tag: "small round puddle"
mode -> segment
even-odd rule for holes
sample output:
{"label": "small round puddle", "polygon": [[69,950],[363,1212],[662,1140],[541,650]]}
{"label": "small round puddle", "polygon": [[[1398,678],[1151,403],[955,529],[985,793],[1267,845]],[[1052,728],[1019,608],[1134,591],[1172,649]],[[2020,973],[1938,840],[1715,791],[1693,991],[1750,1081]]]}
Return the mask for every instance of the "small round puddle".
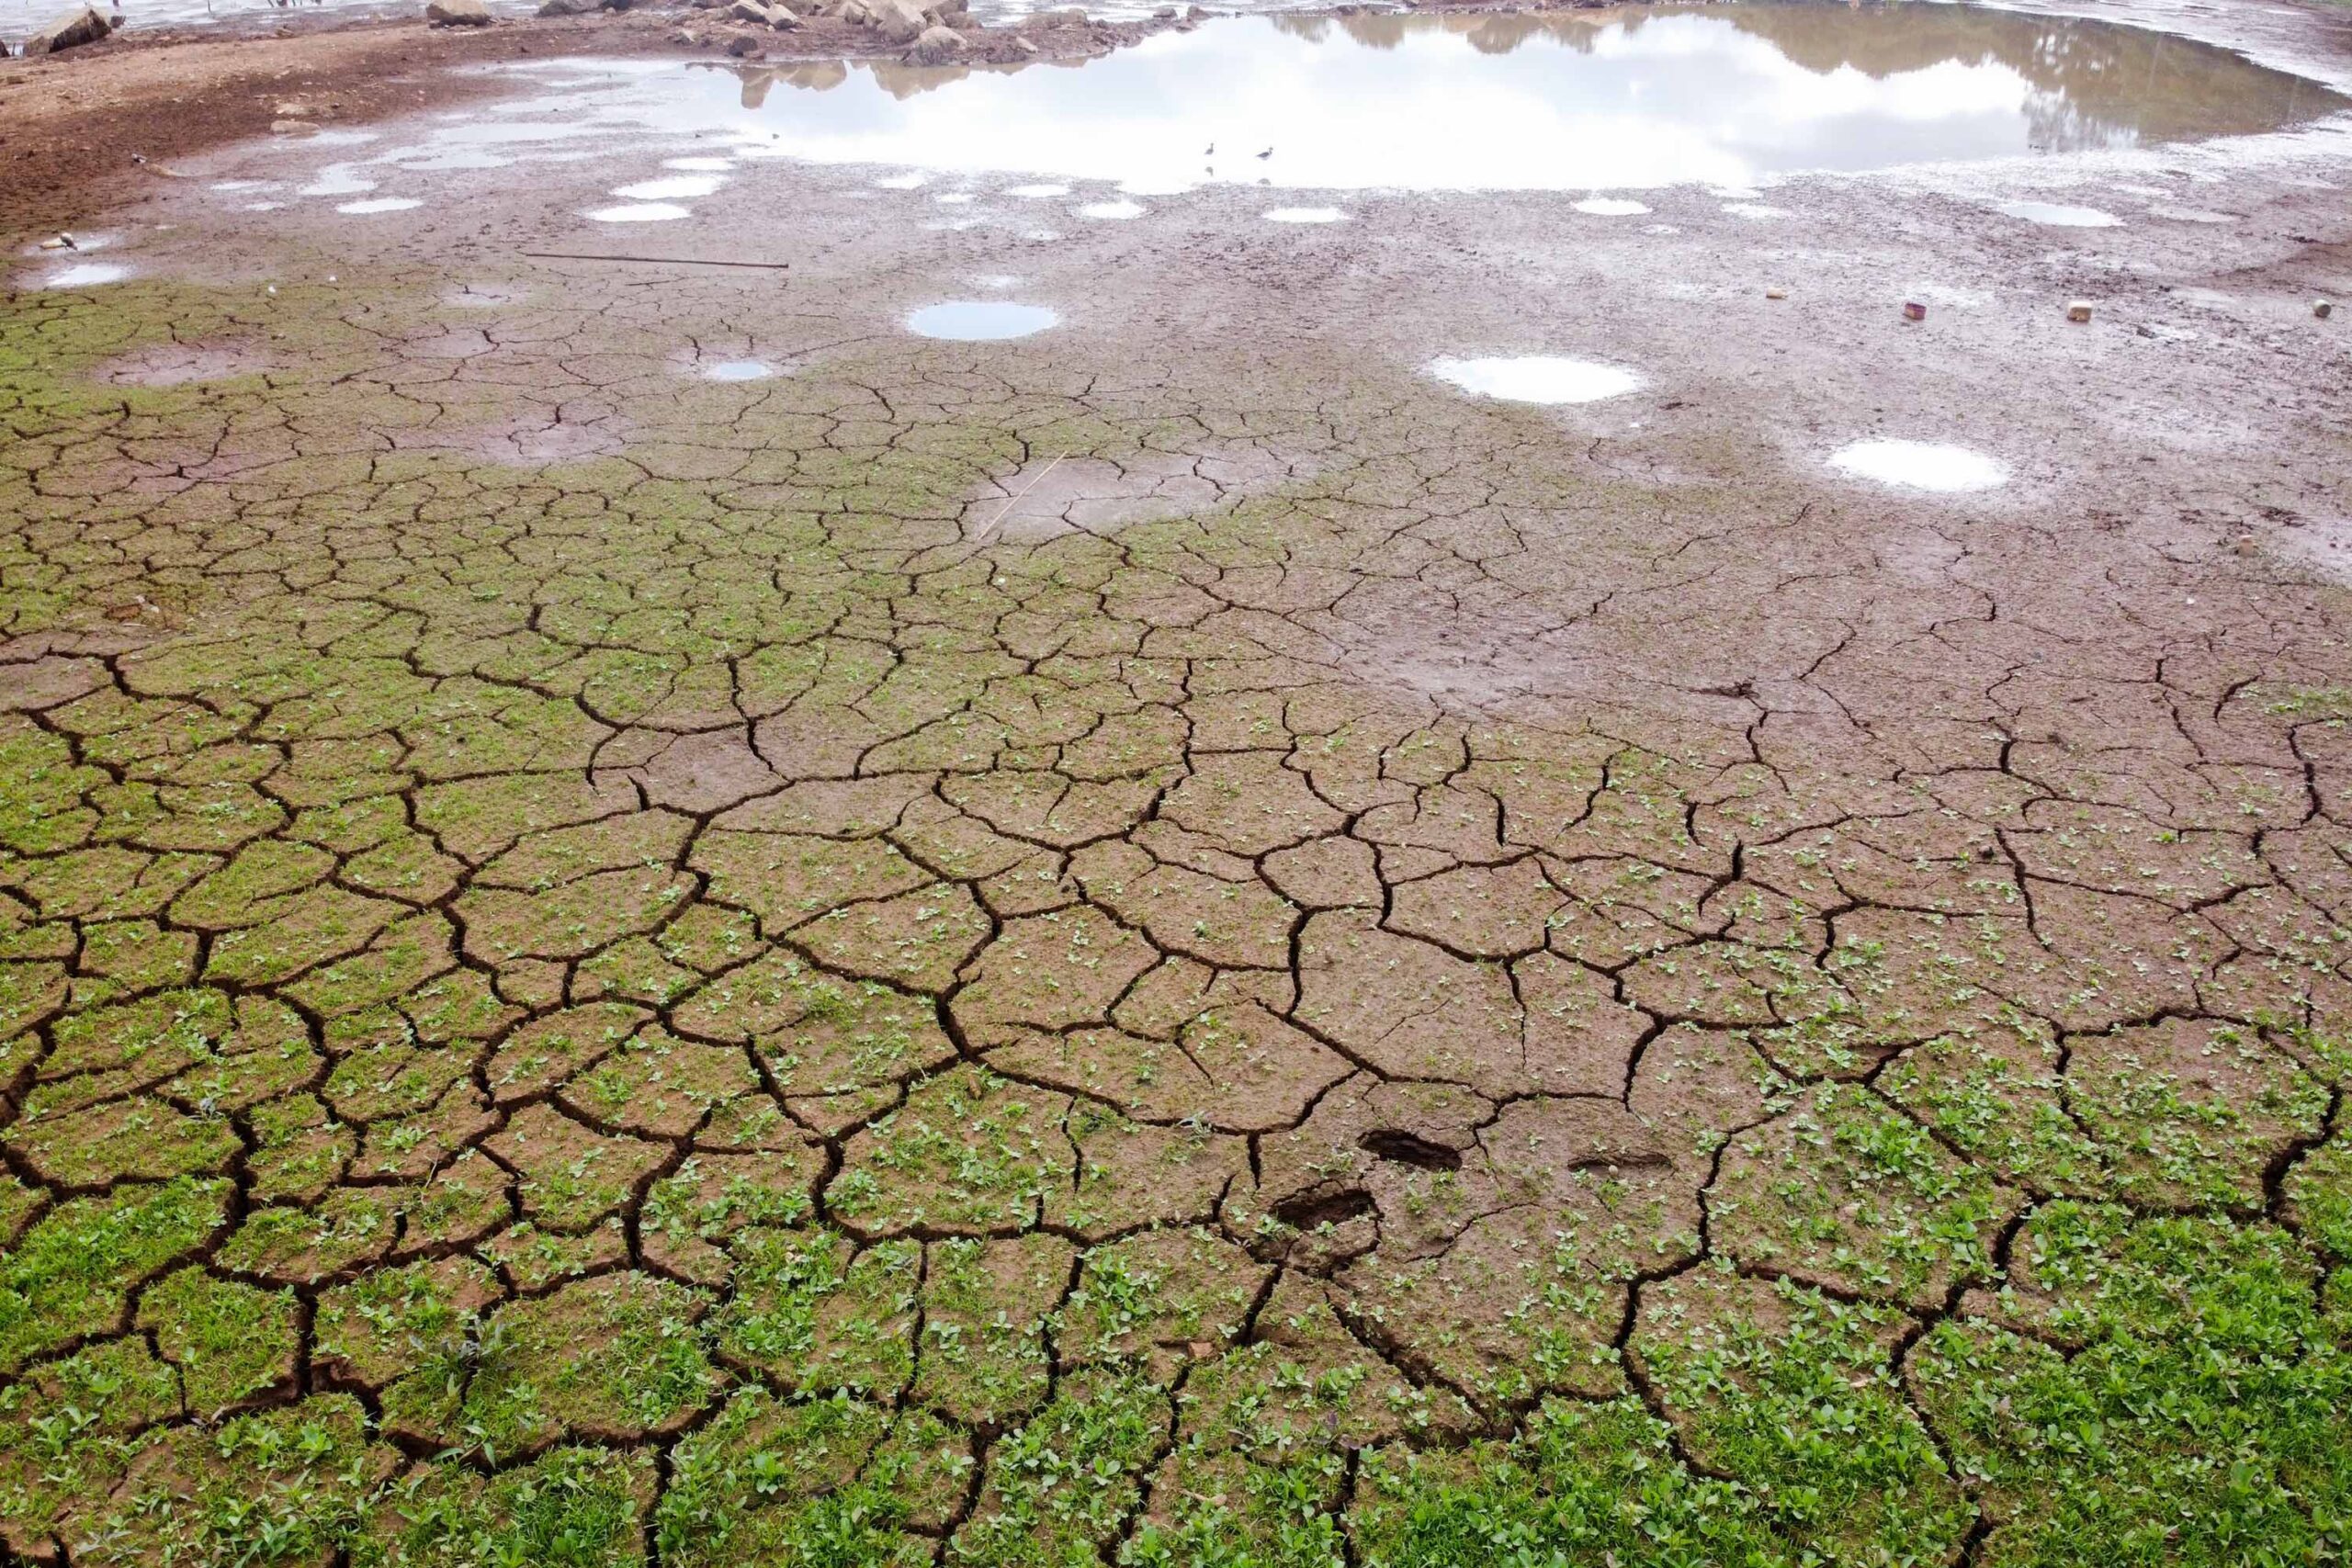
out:
{"label": "small round puddle", "polygon": [[420,199],[401,197],[372,197],[339,204],[335,209],[338,213],[352,215],[368,215],[411,209],[423,205]]}
{"label": "small round puddle", "polygon": [[1145,210],[1138,203],[1123,199],[1091,203],[1081,206],[1079,209],[1080,216],[1090,220],[1130,220],[1140,216]]}
{"label": "small round puddle", "polygon": [[2009,474],[2005,464],[1959,445],[1872,438],[1849,444],[1830,456],[1829,466],[1849,475],[1897,487],[1942,493],[1957,493],[1988,490],[2005,483]]}
{"label": "small round puddle", "polygon": [[1272,209],[1262,215],[1267,221],[1303,224],[1319,224],[1339,222],[1345,220],[1346,214],[1340,209],[1329,207],[1292,207]]}
{"label": "small round puddle", "polygon": [[921,336],[955,341],[997,341],[1027,336],[1059,324],[1059,314],[1050,308],[1008,302],[959,300],[941,303],[915,310],[906,320],[906,328]]}
{"label": "small round puddle", "polygon": [[105,263],[85,263],[64,267],[50,274],[43,279],[43,287],[52,288],[73,288],[93,287],[119,282],[130,276],[130,267],[119,264]]}
{"label": "small round puddle", "polygon": [[684,219],[691,215],[688,209],[672,204],[656,202],[616,205],[590,210],[583,215],[592,220],[602,222],[648,222]]}
{"label": "small round puddle", "polygon": [[1573,203],[1575,210],[1589,215],[1600,216],[1635,216],[1648,214],[1652,209],[1641,202],[1625,198],[1591,197]]}
{"label": "small round puddle", "polygon": [[704,197],[715,193],[725,181],[713,174],[678,175],[639,182],[616,188],[612,194],[630,201],[658,203]]}
{"label": "small round puddle", "polygon": [[1067,185],[1046,183],[1042,184],[1026,184],[1010,187],[1005,194],[1017,197],[1034,199],[1057,197],[1069,195],[1069,188]]}
{"label": "small round puddle", "polygon": [[775,374],[771,367],[763,362],[746,359],[722,362],[709,366],[701,372],[704,378],[722,382],[743,382],[766,378]]}
{"label": "small round puddle", "polygon": [[403,170],[428,172],[476,171],[510,166],[515,162],[514,158],[482,150],[459,148],[425,156],[393,160]]}
{"label": "small round puddle", "polygon": [[1631,392],[1642,384],[1640,377],[1620,367],[1561,356],[1526,355],[1463,359],[1445,357],[1430,362],[1430,373],[1464,391],[1502,400],[1543,404],[1570,404],[1600,400]]}
{"label": "small round puddle", "polygon": [[1996,209],[2007,216],[2025,221],[2046,226],[2091,228],[2120,226],[2122,220],[2114,215],[2094,208],[2021,200],[2000,203]]}
{"label": "small round puddle", "polygon": [[297,195],[308,197],[347,196],[367,192],[375,188],[376,181],[357,175],[345,164],[331,164],[320,170],[316,178],[298,190]]}

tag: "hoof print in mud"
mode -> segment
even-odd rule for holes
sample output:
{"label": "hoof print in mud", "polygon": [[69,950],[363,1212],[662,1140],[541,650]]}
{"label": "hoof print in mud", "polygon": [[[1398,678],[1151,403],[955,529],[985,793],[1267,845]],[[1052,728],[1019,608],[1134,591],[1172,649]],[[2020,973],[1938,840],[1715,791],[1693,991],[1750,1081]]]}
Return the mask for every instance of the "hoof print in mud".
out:
{"label": "hoof print in mud", "polygon": [[1374,1196],[1363,1188],[1323,1183],[1281,1200],[1265,1212],[1268,1224],[1261,1224],[1251,1241],[1252,1255],[1308,1275],[1326,1276],[1373,1249],[1379,1241],[1379,1213]]}
{"label": "hoof print in mud", "polygon": [[1460,1149],[1431,1140],[1407,1130],[1388,1128],[1365,1133],[1359,1140],[1359,1146],[1377,1159],[1429,1171],[1454,1172],[1462,1169],[1464,1156]]}

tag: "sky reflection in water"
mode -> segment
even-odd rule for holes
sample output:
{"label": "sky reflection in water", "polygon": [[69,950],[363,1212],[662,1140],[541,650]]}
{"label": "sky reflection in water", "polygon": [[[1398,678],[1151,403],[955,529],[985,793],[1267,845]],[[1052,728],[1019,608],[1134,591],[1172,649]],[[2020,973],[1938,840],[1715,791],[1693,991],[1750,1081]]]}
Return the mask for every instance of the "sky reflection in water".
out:
{"label": "sky reflection in water", "polygon": [[1776,175],[2109,148],[2272,130],[2342,110],[2346,102],[2316,85],[2218,50],[2116,25],[1917,3],[1885,9],[1792,4],[1511,17],[1244,17],[1167,34],[1080,66],[937,68],[823,62],[731,70],[575,60],[537,66],[570,73],[561,131],[579,133],[716,132],[746,154],[943,171],[1106,180],[1143,194],[1234,181],[1302,189],[1644,189],[1690,182],[1735,186]]}

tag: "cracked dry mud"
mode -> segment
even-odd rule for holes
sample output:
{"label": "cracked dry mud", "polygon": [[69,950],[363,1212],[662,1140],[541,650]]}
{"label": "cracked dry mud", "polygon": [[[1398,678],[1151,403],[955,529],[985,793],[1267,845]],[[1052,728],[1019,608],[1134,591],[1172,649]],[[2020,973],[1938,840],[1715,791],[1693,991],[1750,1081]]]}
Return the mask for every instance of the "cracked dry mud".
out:
{"label": "cracked dry mud", "polygon": [[[2222,493],[2324,504],[2326,366],[2209,354],[2182,368],[2246,447],[2050,434],[2082,472],[1969,506],[1887,500],[1800,466],[1731,368],[1707,423],[1533,412],[1464,400],[1413,372],[1412,325],[1346,323],[1340,249],[1272,258],[1250,229],[1074,242],[1066,280],[1114,254],[1078,329],[1021,344],[930,344],[888,326],[951,242],[923,238],[893,284],[831,175],[807,173],[808,208],[744,220],[761,243],[834,231],[841,249],[793,280],[524,265],[498,251],[288,228],[190,279],[18,296],[0,323],[0,1532],[9,1562],[65,1563],[1836,1563],[2334,1561],[2352,1526],[2352,1145],[2344,1128],[2352,695],[2345,591],[2234,538]],[[2020,427],[2064,433],[2087,386],[2148,421],[2131,366],[2065,359],[2017,401]],[[790,374],[721,385],[690,371],[707,344],[741,344]],[[1416,260],[1475,293],[1483,265],[1396,217]],[[1491,340],[1508,300],[1431,294],[1433,318]],[[1953,412],[1977,395],[1973,360],[1917,395]],[[2041,264],[1972,241],[2005,288]]]}

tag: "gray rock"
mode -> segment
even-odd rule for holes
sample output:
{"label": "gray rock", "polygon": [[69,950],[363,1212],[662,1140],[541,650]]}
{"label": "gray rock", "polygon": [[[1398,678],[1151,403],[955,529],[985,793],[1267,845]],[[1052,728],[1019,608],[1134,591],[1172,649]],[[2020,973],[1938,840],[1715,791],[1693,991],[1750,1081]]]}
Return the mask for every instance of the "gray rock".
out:
{"label": "gray rock", "polygon": [[788,7],[780,4],[774,4],[769,6],[770,14],[770,25],[777,30],[794,30],[802,25],[801,18]]}
{"label": "gray rock", "polygon": [[738,35],[729,40],[725,51],[729,56],[737,58],[757,58],[763,52],[756,39],[749,35]]}
{"label": "gray rock", "polygon": [[771,17],[769,6],[761,0],[733,0],[727,12],[729,18],[764,26],[769,24]]}
{"label": "gray rock", "polygon": [[487,27],[492,19],[484,0],[430,0],[424,12],[429,24],[440,26]]}
{"label": "gray rock", "polygon": [[874,25],[887,43],[897,45],[912,44],[927,28],[927,22],[919,6],[910,0],[869,0],[866,8],[874,17]]}
{"label": "gray rock", "polygon": [[949,63],[961,57],[966,48],[966,41],[961,35],[943,25],[925,28],[916,39],[907,58],[911,64],[938,65]]}
{"label": "gray rock", "polygon": [[586,14],[597,9],[597,0],[544,0],[537,11],[539,17],[564,17]]}
{"label": "gray rock", "polygon": [[58,17],[26,39],[22,52],[27,56],[47,54],[100,40],[113,29],[107,19],[94,7],[85,6]]}

